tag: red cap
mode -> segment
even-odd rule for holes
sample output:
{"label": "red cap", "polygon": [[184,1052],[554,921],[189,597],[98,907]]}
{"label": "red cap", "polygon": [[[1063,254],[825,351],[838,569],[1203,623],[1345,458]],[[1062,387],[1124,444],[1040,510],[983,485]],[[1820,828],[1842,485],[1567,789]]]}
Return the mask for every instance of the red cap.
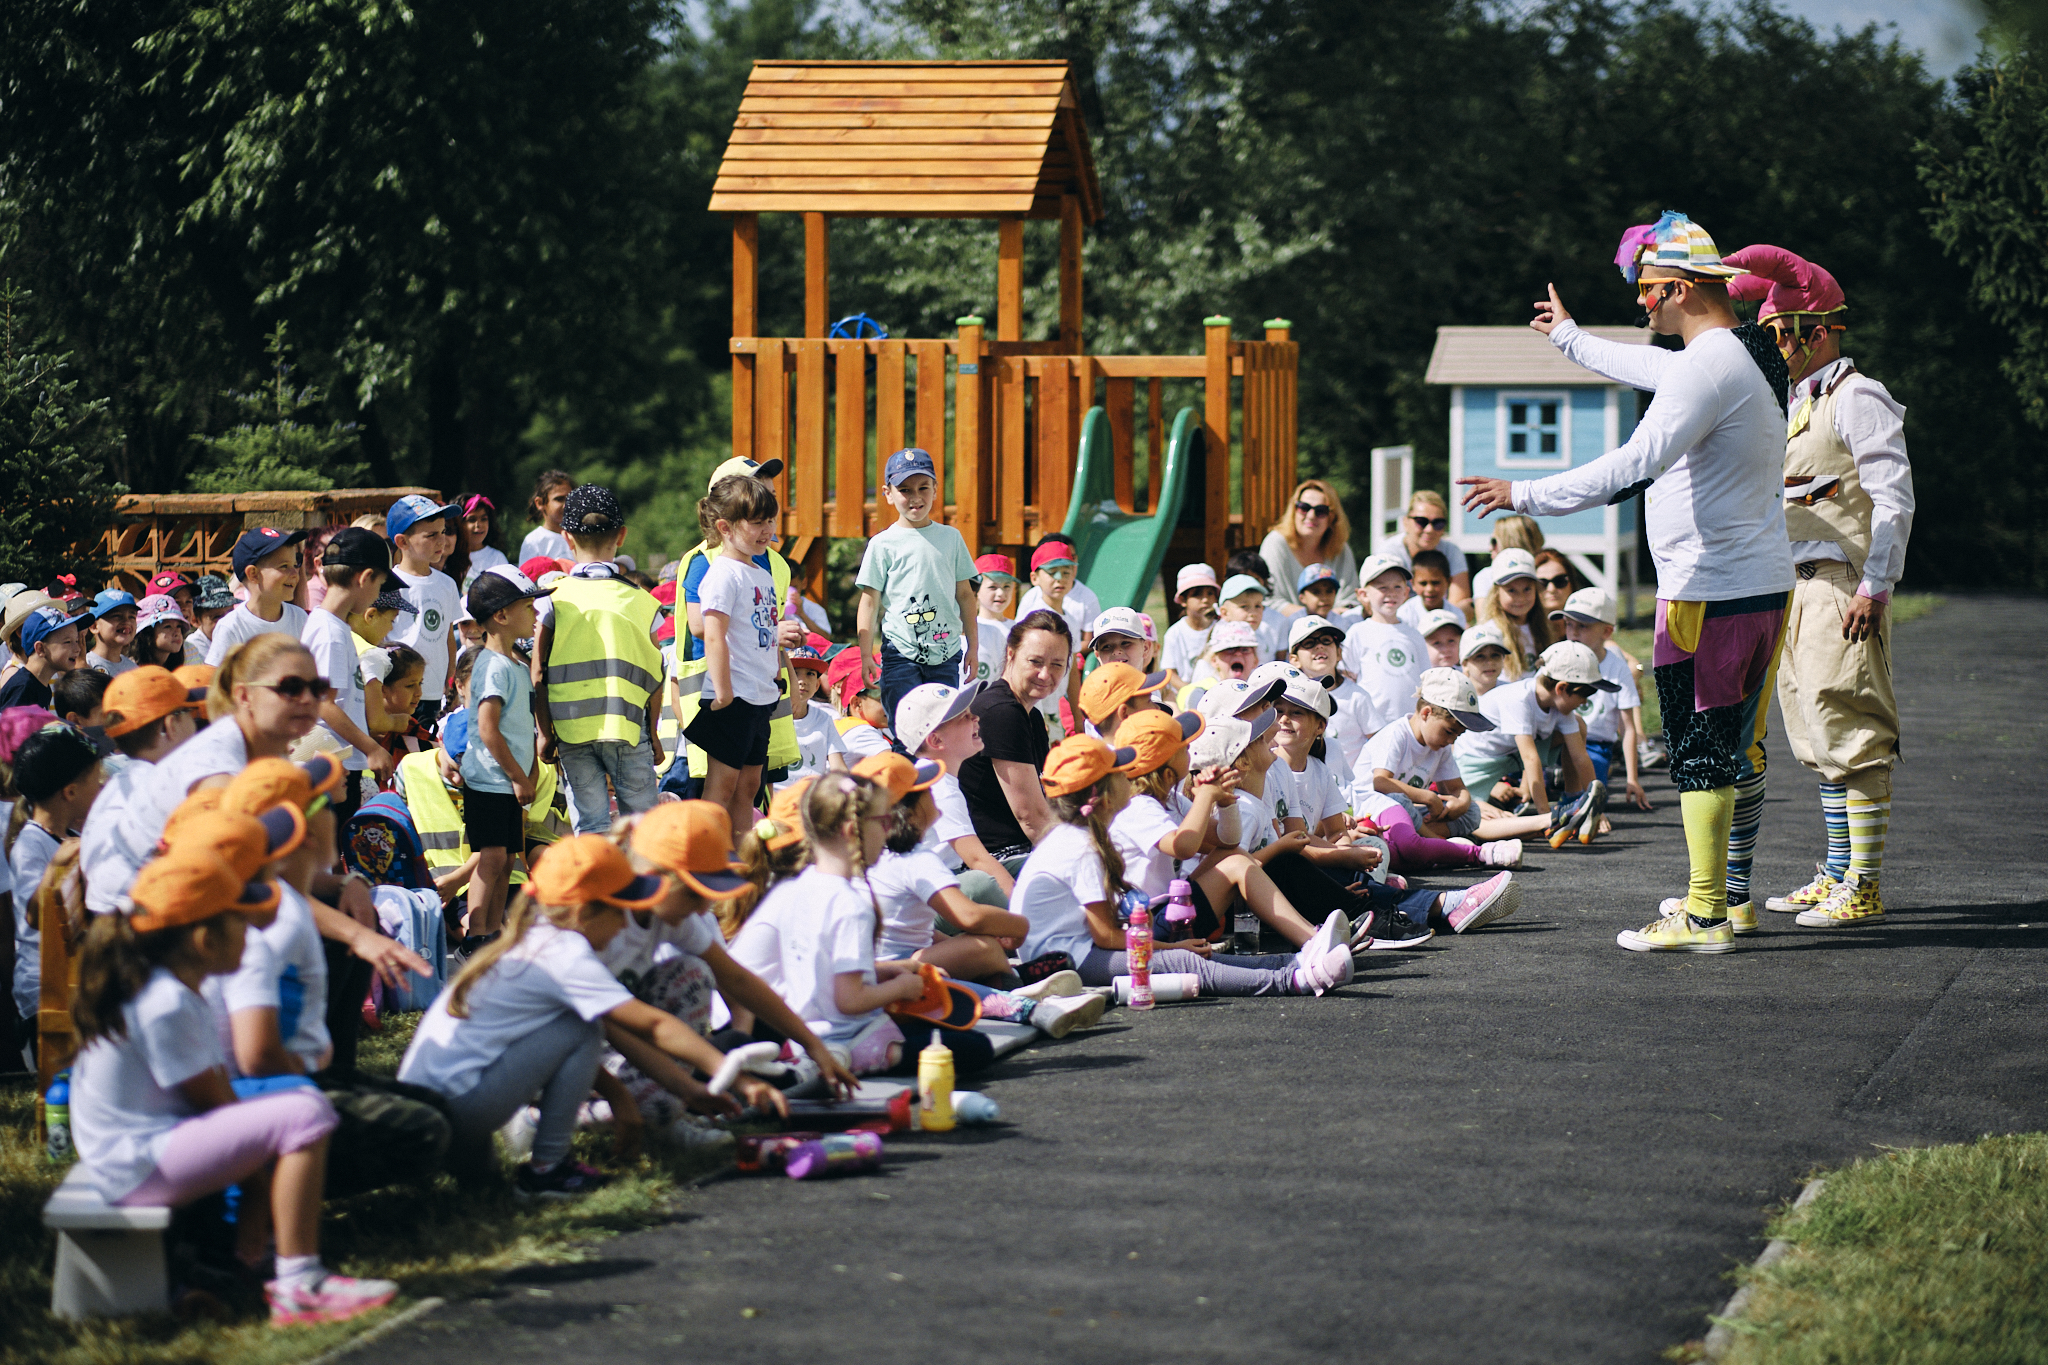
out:
{"label": "red cap", "polygon": [[987,553],[976,558],[973,563],[976,574],[982,576],[996,576],[1015,581],[1015,560],[1010,556],[998,553]]}
{"label": "red cap", "polygon": [[560,566],[554,558],[545,556],[536,556],[523,562],[518,566],[521,573],[537,583],[542,575],[558,571]]}
{"label": "red cap", "polygon": [[1049,565],[1065,563],[1072,566],[1075,562],[1073,549],[1063,542],[1047,541],[1040,544],[1033,553],[1031,561],[1031,569],[1033,573]]}

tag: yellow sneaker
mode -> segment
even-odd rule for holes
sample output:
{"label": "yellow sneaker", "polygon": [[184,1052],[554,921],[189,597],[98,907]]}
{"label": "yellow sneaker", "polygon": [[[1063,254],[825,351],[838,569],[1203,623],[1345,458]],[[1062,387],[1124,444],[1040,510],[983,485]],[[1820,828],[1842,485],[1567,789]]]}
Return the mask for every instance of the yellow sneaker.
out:
{"label": "yellow sneaker", "polygon": [[1795,923],[1803,927],[1822,929],[1860,926],[1881,921],[1885,914],[1880,894],[1879,880],[1875,877],[1861,878],[1853,870],[1828,898],[1815,907],[1799,914]]}
{"label": "yellow sneaker", "polygon": [[1733,931],[1729,921],[1721,920],[1706,928],[1700,927],[1689,913],[1674,913],[1662,916],[1641,930],[1624,931],[1617,936],[1618,945],[1628,950],[1641,952],[1664,951],[1707,953],[1724,953],[1734,950]]}
{"label": "yellow sneaker", "polygon": [[1740,904],[1730,904],[1728,914],[1728,919],[1732,934],[1738,936],[1755,934],[1758,930],[1758,920],[1754,901],[1746,901]]}
{"label": "yellow sneaker", "polygon": [[1841,883],[1823,864],[1816,864],[1816,877],[1803,887],[1787,895],[1769,898],[1764,905],[1766,909],[1774,912],[1795,913],[1806,911],[1819,905],[1829,897]]}

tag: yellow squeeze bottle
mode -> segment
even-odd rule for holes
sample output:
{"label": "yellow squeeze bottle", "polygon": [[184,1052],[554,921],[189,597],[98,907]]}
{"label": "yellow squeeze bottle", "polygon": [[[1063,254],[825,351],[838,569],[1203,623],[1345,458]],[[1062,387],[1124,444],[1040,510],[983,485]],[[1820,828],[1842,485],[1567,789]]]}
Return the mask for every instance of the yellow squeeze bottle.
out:
{"label": "yellow squeeze bottle", "polygon": [[934,1032],[929,1043],[918,1053],[918,1077],[919,1107],[917,1117],[918,1126],[925,1131],[948,1131],[954,1128],[956,1121],[952,1103],[955,1075],[953,1055]]}

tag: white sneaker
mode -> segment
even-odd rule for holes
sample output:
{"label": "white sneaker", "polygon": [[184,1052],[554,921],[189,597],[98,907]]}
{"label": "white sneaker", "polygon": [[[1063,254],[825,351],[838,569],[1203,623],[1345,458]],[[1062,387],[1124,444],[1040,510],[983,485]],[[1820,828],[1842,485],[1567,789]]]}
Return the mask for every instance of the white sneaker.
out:
{"label": "white sneaker", "polygon": [[1299,951],[1300,955],[1317,959],[1339,944],[1348,944],[1351,932],[1350,920],[1342,910],[1332,910],[1323,923]]}
{"label": "white sneaker", "polygon": [[1029,1017],[1028,1024],[1053,1038],[1062,1038],[1075,1029],[1091,1027],[1100,1021],[1107,1003],[1102,996],[1086,992],[1077,995],[1054,997],[1038,1004]]}
{"label": "white sneaker", "polygon": [[530,1158],[537,1133],[538,1122],[537,1113],[531,1106],[520,1106],[499,1130],[499,1136],[505,1146],[508,1156],[515,1162],[525,1162]]}
{"label": "white sneaker", "polygon": [[1523,842],[1519,839],[1511,839],[1482,844],[1478,846],[1483,866],[1513,869],[1522,867]]}
{"label": "white sneaker", "polygon": [[1042,980],[1009,992],[1010,994],[1033,1000],[1041,1000],[1079,995],[1086,989],[1076,971],[1064,970],[1052,974]]}

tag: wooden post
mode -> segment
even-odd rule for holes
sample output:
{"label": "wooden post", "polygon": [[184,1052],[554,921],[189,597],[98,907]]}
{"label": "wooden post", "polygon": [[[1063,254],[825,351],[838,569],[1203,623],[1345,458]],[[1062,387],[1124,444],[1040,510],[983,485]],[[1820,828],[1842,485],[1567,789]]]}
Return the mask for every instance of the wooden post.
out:
{"label": "wooden post", "polygon": [[1161,504],[1161,474],[1164,457],[1165,429],[1163,410],[1163,381],[1157,377],[1147,380],[1148,421],[1147,478],[1149,508],[1156,513]]}
{"label": "wooden post", "polygon": [[796,513],[796,534],[823,536],[829,533],[824,520],[825,457],[826,343],[820,339],[805,338],[791,343],[796,355],[796,441],[790,469]]}
{"label": "wooden post", "polygon": [[1025,542],[1025,513],[1028,494],[1026,484],[1026,388],[1028,381],[1025,359],[1018,355],[990,359],[996,370],[997,435],[998,445],[994,457],[998,544],[1020,545]]}
{"label": "wooden post", "polygon": [[[758,214],[748,213],[732,215],[733,270],[732,337],[751,338],[758,336]],[[734,455],[755,459],[755,389],[758,358],[753,354],[732,354],[732,450]]]}
{"label": "wooden post", "polygon": [[1083,354],[1083,260],[1084,226],[1080,198],[1069,193],[1061,197],[1060,263],[1059,267],[1060,321],[1059,339],[1061,353],[1073,355]]}
{"label": "wooden post", "polygon": [[[877,343],[874,408],[875,412],[875,457],[877,465],[875,509],[872,531],[878,533],[896,520],[896,511],[882,494],[881,473],[892,453],[905,447],[906,369],[907,342],[885,340]],[[943,470],[940,470],[940,486],[937,493],[939,519],[943,519]]]}
{"label": "wooden post", "polygon": [[1025,226],[1021,218],[1004,218],[998,222],[997,341],[1022,341],[1023,238]]}
{"label": "wooden post", "polygon": [[953,493],[955,509],[954,523],[972,551],[978,551],[988,515],[988,491],[981,478],[981,452],[986,419],[983,397],[987,390],[982,378],[984,318],[972,315],[958,318],[959,348],[954,394]]}
{"label": "wooden post", "polygon": [[868,480],[866,398],[866,350],[858,340],[825,341],[828,350],[836,348],[835,487],[831,532],[832,536],[860,538],[869,534],[865,516]]}
{"label": "wooden post", "polygon": [[1205,561],[1221,573],[1228,558],[1231,476],[1230,451],[1230,317],[1218,315],[1205,318],[1205,372],[1204,401],[1205,473],[1203,540]]}
{"label": "wooden post", "polygon": [[1036,488],[1033,497],[1039,512],[1038,535],[1063,527],[1071,497],[1077,433],[1071,424],[1074,363],[1062,355],[1040,359],[1036,415],[1037,437]]}
{"label": "wooden post", "polygon": [[823,213],[807,212],[803,215],[805,234],[805,336],[809,338],[825,338],[829,327],[829,235],[827,218]]}
{"label": "wooden post", "polygon": [[[1291,349],[1276,358],[1274,381],[1276,456],[1275,473],[1283,489],[1282,498],[1288,496],[1298,481],[1298,394],[1297,387],[1298,349]],[[1292,344],[1290,320],[1272,317],[1263,323],[1267,341]],[[1290,514],[1290,509],[1281,508],[1280,515]]]}
{"label": "wooden post", "polygon": [[765,463],[769,459],[784,460],[785,468],[773,481],[782,510],[782,527],[785,538],[817,534],[818,527],[802,525],[797,504],[792,495],[793,482],[790,474],[789,419],[789,386],[786,359],[789,342],[780,338],[759,340],[755,361],[754,380],[753,458]]}

